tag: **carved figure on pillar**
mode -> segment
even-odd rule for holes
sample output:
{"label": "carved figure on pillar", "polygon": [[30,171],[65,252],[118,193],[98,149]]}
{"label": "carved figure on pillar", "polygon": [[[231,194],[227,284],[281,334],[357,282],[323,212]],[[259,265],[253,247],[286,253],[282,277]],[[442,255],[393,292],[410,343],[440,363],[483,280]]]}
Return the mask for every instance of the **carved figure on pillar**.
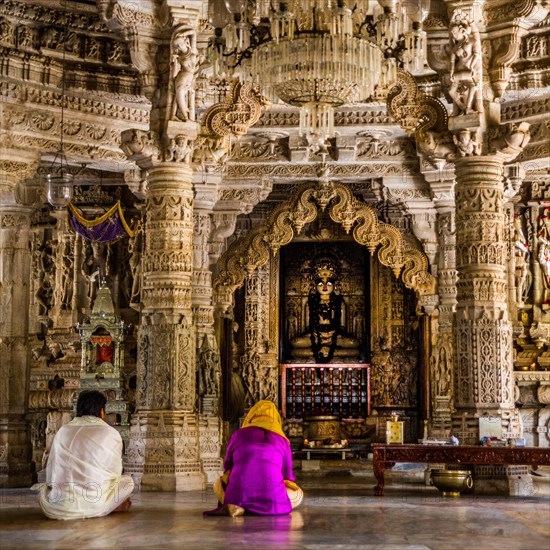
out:
{"label": "carved figure on pillar", "polygon": [[190,141],[187,136],[180,134],[174,138],[170,140],[167,150],[167,161],[184,162],[189,162],[191,155],[192,151],[192,147],[190,145]]}
{"label": "carved figure on pillar", "polygon": [[51,281],[53,275],[52,242],[48,240],[40,247],[37,270],[37,288],[35,295],[38,305],[38,316],[47,316],[52,305],[53,293],[53,287]]}
{"label": "carved figure on pillar", "polygon": [[132,275],[132,287],[131,291],[130,304],[138,304],[140,300],[141,276],[141,272],[143,245],[143,230],[141,222],[138,222],[134,234],[134,238],[129,239],[128,250],[131,256],[129,262]]}
{"label": "carved figure on pillar", "polygon": [[523,231],[522,222],[521,218],[518,214],[514,214],[514,239],[515,261],[515,274],[516,296],[516,300],[519,305],[523,305],[529,291],[532,281],[531,273],[529,268],[530,264],[529,258],[530,252],[528,243]]}
{"label": "carved figure on pillar", "polygon": [[97,292],[97,286],[99,282],[101,274],[100,271],[101,265],[100,265],[98,245],[87,240],[84,240],[84,250],[83,259],[81,267],[81,271],[87,281],[88,287],[88,291],[87,295],[88,299],[88,307],[92,308]]}
{"label": "carved figure on pillar", "polygon": [[543,289],[543,303],[550,301],[550,208],[546,208],[539,219],[538,242],[539,243],[538,260],[542,269]]}
{"label": "carved figure on pillar", "polygon": [[71,304],[73,291],[74,259],[73,247],[71,245],[71,241],[65,239],[61,244],[61,246],[63,251],[61,257],[60,273],[61,299],[59,304],[62,309],[71,309]]}
{"label": "carved figure on pillar", "polygon": [[174,90],[174,94],[171,117],[184,121],[195,120],[194,104],[195,102],[193,82],[198,59],[198,52],[196,48],[196,39],[195,30],[188,28],[184,28],[175,32],[172,42],[171,62]]}
{"label": "carved figure on pillar", "polygon": [[467,114],[483,112],[481,88],[482,80],[482,62],[480,37],[475,23],[469,21],[462,12],[456,12],[451,22],[449,30],[450,37],[451,55],[450,80],[451,84],[448,92],[456,109],[456,114]]}
{"label": "carved figure on pillar", "polygon": [[481,155],[481,144],[476,133],[466,129],[464,129],[457,134],[453,135],[453,139],[457,148],[458,155],[462,157],[467,156]]}

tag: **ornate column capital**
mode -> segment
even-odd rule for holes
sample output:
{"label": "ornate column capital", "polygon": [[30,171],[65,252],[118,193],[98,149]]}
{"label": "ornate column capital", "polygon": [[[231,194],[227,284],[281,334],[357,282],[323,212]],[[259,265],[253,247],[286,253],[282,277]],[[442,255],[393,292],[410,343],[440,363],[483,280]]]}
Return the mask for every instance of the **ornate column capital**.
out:
{"label": "ornate column capital", "polygon": [[[3,147],[0,152],[0,172],[3,176],[0,179],[0,204],[4,207],[11,205],[15,206],[19,205],[32,206],[44,199],[44,193],[43,189],[31,184],[27,185],[25,181],[34,175],[39,165],[39,153],[33,150],[29,150],[7,147]],[[0,139],[6,136],[0,135]]]}

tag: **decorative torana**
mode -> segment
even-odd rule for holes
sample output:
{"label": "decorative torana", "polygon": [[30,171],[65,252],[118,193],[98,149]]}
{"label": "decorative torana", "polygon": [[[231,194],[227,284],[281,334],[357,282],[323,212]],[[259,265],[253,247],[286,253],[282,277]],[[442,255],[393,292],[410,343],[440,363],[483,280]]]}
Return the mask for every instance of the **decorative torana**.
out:
{"label": "decorative torana", "polygon": [[391,268],[396,276],[401,275],[406,286],[415,290],[421,300],[423,296],[433,295],[436,291],[436,279],[427,271],[428,260],[424,253],[405,240],[398,229],[379,220],[375,212],[371,207],[355,198],[347,186],[341,183],[321,181],[317,184],[306,184],[295,197],[283,203],[273,211],[266,224],[250,232],[247,236],[231,245],[220,260],[220,272],[215,282],[215,289],[223,294],[222,301],[227,299],[231,302],[230,294],[243,285],[246,274],[250,274],[267,263],[269,259],[269,250],[275,255],[281,247],[289,244],[305,225],[315,220],[319,212],[319,207],[323,212],[327,207],[331,219],[342,226],[348,232],[353,229],[353,236],[356,242],[367,247],[372,255],[377,250],[379,262]]}

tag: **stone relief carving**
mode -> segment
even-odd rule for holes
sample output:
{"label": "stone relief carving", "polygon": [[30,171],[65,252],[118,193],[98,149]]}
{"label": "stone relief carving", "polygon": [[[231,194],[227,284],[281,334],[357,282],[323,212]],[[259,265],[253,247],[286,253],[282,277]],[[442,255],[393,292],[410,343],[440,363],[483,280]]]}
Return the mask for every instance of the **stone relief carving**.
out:
{"label": "stone relief carving", "polygon": [[537,231],[538,251],[538,255],[537,259],[539,263],[542,274],[543,289],[542,302],[542,308],[546,311],[550,310],[550,208],[545,208],[539,218]]}
{"label": "stone relief carving", "polygon": [[356,151],[356,159],[369,158],[384,158],[388,157],[393,158],[416,158],[416,155],[410,141],[392,140],[385,141],[380,139],[375,135],[368,135],[357,140]]}
{"label": "stone relief carving", "polygon": [[233,162],[270,161],[280,161],[289,160],[289,154],[288,139],[283,135],[274,133],[270,134],[266,133],[246,140],[244,138],[236,142],[233,146],[230,157]]}
{"label": "stone relief carving", "polygon": [[530,248],[523,227],[522,217],[518,214],[514,214],[514,229],[513,234],[514,246],[515,268],[516,301],[520,308],[528,297],[532,282],[532,276],[530,268]]}
{"label": "stone relief carving", "polygon": [[92,308],[97,294],[97,290],[101,277],[106,275],[101,255],[99,243],[87,240],[83,240],[83,248],[82,263],[80,267],[80,270],[87,284],[87,303],[85,307]]}
{"label": "stone relief carving", "polygon": [[416,393],[416,370],[415,359],[398,348],[394,350],[381,352],[373,356],[371,368],[371,401],[373,407],[408,407],[415,406],[417,398]]}
{"label": "stone relief carving", "polygon": [[205,413],[205,397],[209,397],[213,399],[213,403],[215,403],[215,407],[207,411],[212,414],[217,414],[218,409],[217,402],[220,393],[221,373],[219,361],[219,355],[210,342],[208,337],[205,333],[199,352],[198,361],[198,394],[200,402],[199,409]]}
{"label": "stone relief carving", "polygon": [[132,130],[126,130],[121,133],[121,142],[120,147],[125,154],[130,159],[151,159],[154,161],[159,159],[161,155],[161,151],[157,134],[153,132],[147,132],[137,129]]}
{"label": "stone relief carving", "polygon": [[470,156],[481,155],[482,151],[482,145],[477,132],[464,129],[453,135],[453,140],[456,146],[458,152],[458,156],[463,157]]}
{"label": "stone relief carving", "polygon": [[450,62],[450,85],[448,93],[452,100],[455,108],[455,114],[483,113],[482,94],[482,63],[481,42],[476,23],[470,19],[466,13],[456,9],[450,23],[449,30],[451,55]]}
{"label": "stone relief carving", "polygon": [[38,258],[34,280],[36,281],[36,288],[35,295],[38,305],[38,313],[39,317],[47,317],[53,302],[53,292],[54,264],[52,242],[51,240],[47,240],[37,247]]}
{"label": "stone relief carving", "polygon": [[189,120],[195,121],[195,101],[194,82],[198,61],[198,51],[196,47],[196,33],[195,29],[184,26],[181,28],[176,29],[173,35],[171,45],[171,77],[174,91],[172,99],[171,118],[180,120],[185,122]]}
{"label": "stone relief carving", "polygon": [[176,162],[189,163],[193,151],[192,142],[189,137],[183,134],[179,134],[174,138],[169,139],[168,145],[165,150],[164,159],[166,161],[172,161]]}
{"label": "stone relief carving", "polygon": [[525,122],[518,124],[510,124],[506,127],[502,127],[493,131],[496,135],[490,136],[489,143],[489,151],[503,157],[508,162],[514,160],[524,149],[530,141],[529,123]]}
{"label": "stone relief carving", "polygon": [[132,282],[129,302],[132,307],[139,307],[142,281],[142,262],[144,243],[143,225],[140,220],[136,225],[134,231],[134,237],[129,239],[128,246],[128,251],[130,255],[129,262],[129,266],[132,277]]}

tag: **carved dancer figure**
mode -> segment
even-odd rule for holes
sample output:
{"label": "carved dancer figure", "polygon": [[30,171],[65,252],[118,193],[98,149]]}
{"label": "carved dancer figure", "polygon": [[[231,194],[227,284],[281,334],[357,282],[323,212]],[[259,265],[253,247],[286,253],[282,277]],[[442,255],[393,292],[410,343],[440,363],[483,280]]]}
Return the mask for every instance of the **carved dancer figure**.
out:
{"label": "carved dancer figure", "polygon": [[458,111],[456,114],[468,114],[476,112],[483,112],[481,88],[482,80],[482,62],[480,37],[475,24],[470,22],[462,14],[458,14],[451,22],[449,30],[451,49],[451,58],[450,77],[451,85],[448,92]]}
{"label": "carved dancer figure", "polygon": [[196,36],[193,30],[187,28],[176,33],[173,39],[172,44],[171,62],[174,87],[174,98],[172,108],[172,118],[176,118],[183,121],[194,120],[195,116],[194,111],[194,106],[195,100],[193,82],[198,59],[198,52],[195,45]]}

